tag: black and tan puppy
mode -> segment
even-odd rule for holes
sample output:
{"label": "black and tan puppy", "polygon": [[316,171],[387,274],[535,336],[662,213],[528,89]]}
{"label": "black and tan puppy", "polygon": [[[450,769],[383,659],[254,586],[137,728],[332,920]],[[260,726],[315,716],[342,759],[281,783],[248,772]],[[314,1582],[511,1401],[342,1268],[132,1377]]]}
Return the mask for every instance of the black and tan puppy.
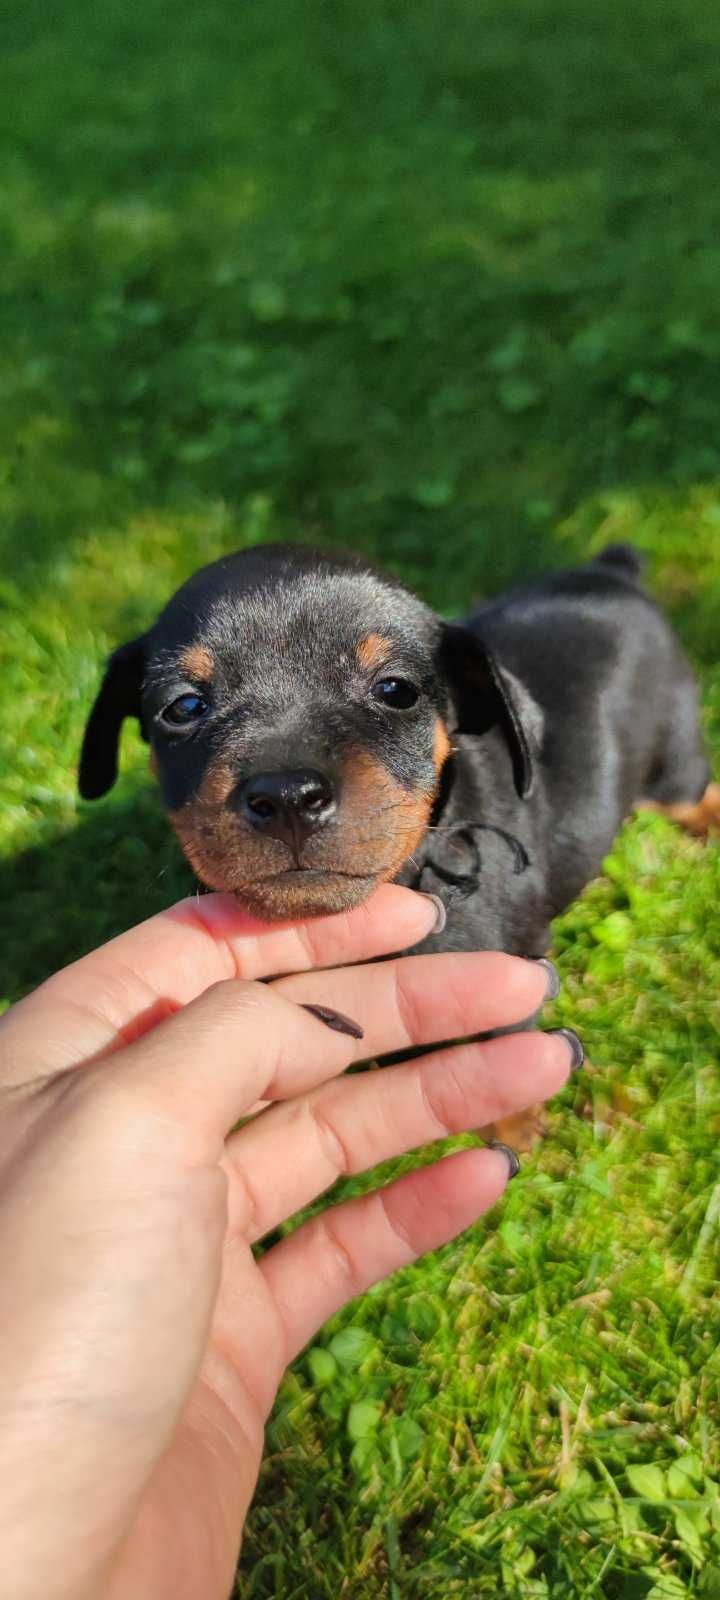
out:
{"label": "black and tan puppy", "polygon": [[549,944],[549,924],[597,871],[624,817],[642,800],[675,811],[699,832],[720,819],[720,789],[711,784],[700,735],[696,685],[684,655],[663,615],[639,585],[639,563],[632,549],[613,547],[582,569],[559,572],[484,606],[459,624],[445,624],[415,596],[363,564],[295,546],[269,545],[231,555],[201,570],[180,589],[148,632],[114,652],[88,723],[80,766],[80,792],[95,799],[115,782],[120,725],[127,715],[139,719],[174,827],[198,877],[209,887],[234,891],[254,912],[269,918],[299,917],[357,906],[383,880],[393,879],[440,894],[450,909],[446,928],[426,948],[493,949],[539,957]]}

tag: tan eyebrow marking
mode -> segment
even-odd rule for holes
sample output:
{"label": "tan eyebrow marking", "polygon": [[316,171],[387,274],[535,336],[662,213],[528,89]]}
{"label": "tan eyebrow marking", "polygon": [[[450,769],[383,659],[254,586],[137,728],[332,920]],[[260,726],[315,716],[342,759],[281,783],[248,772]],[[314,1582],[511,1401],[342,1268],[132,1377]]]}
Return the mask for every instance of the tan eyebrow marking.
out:
{"label": "tan eyebrow marking", "polygon": [[356,654],[361,666],[367,670],[372,670],[380,666],[390,653],[392,647],[391,641],[376,633],[369,635],[359,643],[356,649]]}
{"label": "tan eyebrow marking", "polygon": [[214,659],[209,649],[199,644],[195,644],[186,648],[179,657],[179,665],[189,678],[205,681],[209,681],[212,677],[214,668]]}

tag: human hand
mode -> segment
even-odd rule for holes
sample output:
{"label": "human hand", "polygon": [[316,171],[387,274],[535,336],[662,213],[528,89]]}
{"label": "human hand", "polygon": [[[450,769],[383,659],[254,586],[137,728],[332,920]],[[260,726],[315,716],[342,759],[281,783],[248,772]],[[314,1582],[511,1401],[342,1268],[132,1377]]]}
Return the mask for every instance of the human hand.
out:
{"label": "human hand", "polygon": [[[260,925],[226,896],[212,895],[175,906],[56,975],[0,1020],[0,1479],[0,1543],[5,1571],[4,1600],[225,1600],[231,1586],[241,1530],[259,1471],[264,1424],[285,1367],[334,1311],[373,1282],[448,1240],[496,1202],[508,1179],[508,1163],[500,1151],[468,1149],[325,1212],[255,1260],[252,1245],[338,1178],[446,1134],[481,1126],[557,1092],[571,1067],[563,1037],[535,1032],[459,1045],[371,1074],[340,1076],[354,1060],[519,1022],[543,1003],[547,975],[539,964],[494,954],[425,956],[315,971],[409,947],[430,932],[434,910],[428,898],[388,885],[356,911],[297,926]],[[362,1042],[329,1029],[301,1007],[315,1003],[349,1014],[365,1029]],[[239,1119],[266,1100],[275,1103],[232,1132]]]}

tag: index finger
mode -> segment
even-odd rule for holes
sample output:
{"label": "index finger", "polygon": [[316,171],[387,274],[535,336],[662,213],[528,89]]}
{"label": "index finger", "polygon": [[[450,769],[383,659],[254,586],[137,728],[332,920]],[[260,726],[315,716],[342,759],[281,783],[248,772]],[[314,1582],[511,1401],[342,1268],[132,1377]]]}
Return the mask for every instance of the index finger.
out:
{"label": "index finger", "polygon": [[132,929],[54,975],[0,1019],[3,1054],[0,1080],[21,1081],[27,1077],[54,1073],[133,1041],[216,983],[228,978],[254,979],[356,961],[405,949],[425,938],[435,924],[436,908],[428,897],[394,885],[382,885],[365,904],[351,911],[293,924],[264,923],[246,912],[231,895],[215,894],[185,900]]}

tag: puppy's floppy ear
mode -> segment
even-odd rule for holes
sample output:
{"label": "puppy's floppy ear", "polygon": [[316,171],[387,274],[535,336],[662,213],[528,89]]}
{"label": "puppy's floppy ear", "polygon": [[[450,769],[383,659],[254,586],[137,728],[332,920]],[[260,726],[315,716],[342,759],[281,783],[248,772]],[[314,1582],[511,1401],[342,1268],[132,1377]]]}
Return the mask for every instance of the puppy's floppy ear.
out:
{"label": "puppy's floppy ear", "polygon": [[440,666],[450,689],[456,712],[456,732],[480,735],[497,724],[502,728],[509,747],[516,790],[520,798],[527,799],[532,792],[534,781],[534,753],[540,746],[543,728],[543,713],[522,682],[500,664],[495,655],[481,639],[469,630],[458,625],[449,624],[444,627],[440,651]]}
{"label": "puppy's floppy ear", "polygon": [[144,662],[144,638],[142,636],[118,648],[109,659],[101,686],[86,726],[79,764],[79,790],[84,799],[97,799],[111,788],[117,778],[119,736],[123,719],[128,716],[141,717],[141,696]]}

